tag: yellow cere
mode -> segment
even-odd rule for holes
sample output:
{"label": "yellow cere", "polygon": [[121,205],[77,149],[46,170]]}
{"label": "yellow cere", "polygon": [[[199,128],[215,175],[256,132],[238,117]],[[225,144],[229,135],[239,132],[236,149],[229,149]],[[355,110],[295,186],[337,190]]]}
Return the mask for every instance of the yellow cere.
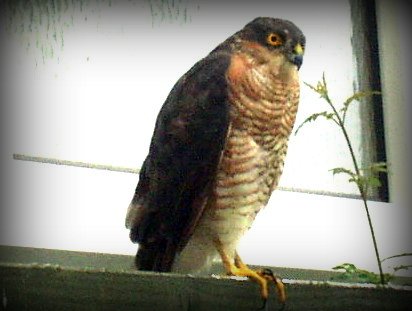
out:
{"label": "yellow cere", "polygon": [[304,50],[301,44],[299,43],[295,46],[294,51],[297,55],[303,55],[304,51]]}

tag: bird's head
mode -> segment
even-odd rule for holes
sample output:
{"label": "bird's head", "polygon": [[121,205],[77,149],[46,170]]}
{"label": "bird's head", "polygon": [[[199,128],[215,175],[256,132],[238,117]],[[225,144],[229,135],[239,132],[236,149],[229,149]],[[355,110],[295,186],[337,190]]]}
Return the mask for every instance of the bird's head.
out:
{"label": "bird's head", "polygon": [[283,55],[287,61],[294,65],[299,69],[302,65],[305,48],[305,37],[300,29],[293,23],[287,20],[267,17],[258,17],[249,23],[237,34],[239,39],[244,42],[256,43],[272,54]]}

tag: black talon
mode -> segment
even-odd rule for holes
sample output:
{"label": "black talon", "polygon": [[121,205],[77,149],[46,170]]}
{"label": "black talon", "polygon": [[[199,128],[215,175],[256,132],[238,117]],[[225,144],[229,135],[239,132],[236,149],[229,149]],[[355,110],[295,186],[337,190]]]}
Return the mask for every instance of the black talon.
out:
{"label": "black talon", "polygon": [[267,268],[265,268],[259,272],[263,275],[261,276],[267,276],[275,278],[273,277],[275,277],[272,270]]}
{"label": "black talon", "polygon": [[[270,281],[272,281],[277,285],[279,282],[282,283],[281,279],[275,276],[272,270],[268,268],[265,268],[258,272],[258,273],[267,280]],[[286,305],[286,302],[281,302],[281,306],[279,310],[281,311],[285,309]],[[267,305],[267,299],[264,299],[264,303],[260,310],[264,309]]]}
{"label": "black talon", "polygon": [[[259,310],[268,310],[268,305],[267,303],[268,299],[264,299],[263,297],[262,301],[263,299],[263,304],[262,306],[257,309]],[[281,303],[281,308],[280,306],[279,311],[283,311],[284,310],[286,306],[286,301],[285,303]]]}
{"label": "black talon", "polygon": [[262,306],[258,308],[258,310],[262,310],[266,309],[267,303],[267,299],[263,298],[262,299],[263,301],[263,305]]}

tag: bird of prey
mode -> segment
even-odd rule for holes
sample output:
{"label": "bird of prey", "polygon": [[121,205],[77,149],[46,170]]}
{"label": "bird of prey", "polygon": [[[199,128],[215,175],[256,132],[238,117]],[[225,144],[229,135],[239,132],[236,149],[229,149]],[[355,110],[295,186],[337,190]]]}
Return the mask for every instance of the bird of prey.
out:
{"label": "bird of prey", "polygon": [[305,46],[305,37],[300,29],[291,21],[267,17],[258,17],[220,44],[179,79],[170,92],[158,115],[148,154],[141,169],[138,184],[127,212],[126,223],[132,241],[139,244],[135,262],[138,269],[151,271],[193,273],[207,270],[215,258],[219,256],[228,275],[245,276],[259,283],[264,303],[268,296],[268,282],[275,282],[280,300],[284,302],[285,294],[282,282],[267,270],[254,271],[241,261],[236,249],[239,240],[251,226],[258,212],[266,205],[280,178],[286,156],[288,140],[294,124],[299,102],[299,69],[302,63]]}

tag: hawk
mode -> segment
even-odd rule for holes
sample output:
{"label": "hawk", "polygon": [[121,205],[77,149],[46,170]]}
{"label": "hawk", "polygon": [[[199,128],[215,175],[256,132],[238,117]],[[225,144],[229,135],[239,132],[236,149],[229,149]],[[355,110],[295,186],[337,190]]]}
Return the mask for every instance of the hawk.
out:
{"label": "hawk", "polygon": [[302,63],[305,45],[305,36],[295,24],[287,20],[265,17],[258,17],[220,44],[179,79],[170,92],[158,115],[148,154],[141,169],[137,186],[127,212],[126,223],[132,241],[139,244],[135,262],[138,269],[163,272],[173,271],[185,273],[194,273],[207,270],[215,258],[220,256],[227,274],[248,277],[259,284],[264,303],[268,296],[268,282],[274,281],[281,301],[286,300],[282,282],[267,270],[255,272],[242,262],[236,251],[237,242],[251,226],[258,212],[266,205],[280,178],[286,156],[288,140],[294,124],[299,102],[299,80],[298,71]]}

